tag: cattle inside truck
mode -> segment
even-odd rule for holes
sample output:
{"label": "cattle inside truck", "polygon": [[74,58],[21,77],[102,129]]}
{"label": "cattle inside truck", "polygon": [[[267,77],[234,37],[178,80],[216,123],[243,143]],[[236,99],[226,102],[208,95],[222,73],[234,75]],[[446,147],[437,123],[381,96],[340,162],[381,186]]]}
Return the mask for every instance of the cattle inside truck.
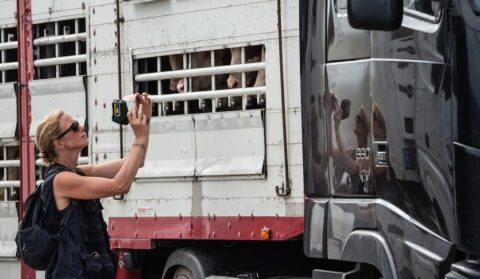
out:
{"label": "cattle inside truck", "polygon": [[[111,121],[111,101],[135,91],[148,91],[157,106],[151,122],[151,137],[148,158],[129,194],[103,200],[113,247],[120,255],[118,278],[200,278],[208,276],[255,278],[282,275],[323,277],[406,278],[461,278],[475,273],[478,251],[475,194],[478,178],[472,175],[478,163],[478,122],[477,81],[469,75],[478,68],[478,53],[473,46],[478,34],[478,4],[474,1],[354,1],[349,14],[347,1],[243,1],[217,3],[204,1],[105,1],[34,3],[32,8],[35,78],[29,85],[32,92],[32,128],[52,108],[62,108],[87,124],[90,146],[83,154],[91,164],[122,157],[133,136],[129,128],[122,128]],[[15,116],[14,78],[3,78],[16,69],[11,60],[3,58],[4,52],[17,46],[2,36],[2,80],[5,84],[4,110]],[[14,129],[17,118],[2,118],[6,131],[2,136],[2,146],[9,146],[1,162],[5,172],[14,171],[19,161],[11,162],[9,147],[17,145]],[[366,31],[393,24],[394,15],[399,16],[404,5],[402,26],[396,31]],[[1,19],[6,29],[15,28],[9,12]],[[18,187],[7,174],[2,188]],[[356,17],[359,29],[350,28],[348,20]],[[14,200],[7,217],[15,219]],[[13,1],[4,1],[6,7],[14,11]],[[390,10],[392,17],[377,18]],[[13,247],[10,254],[10,262],[15,262]],[[41,181],[41,167],[36,178]]]}

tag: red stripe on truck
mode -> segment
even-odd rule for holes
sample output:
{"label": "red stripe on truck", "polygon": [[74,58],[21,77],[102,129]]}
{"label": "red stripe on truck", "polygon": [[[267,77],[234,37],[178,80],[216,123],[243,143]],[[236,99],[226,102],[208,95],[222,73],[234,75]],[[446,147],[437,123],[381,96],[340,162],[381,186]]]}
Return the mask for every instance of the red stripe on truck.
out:
{"label": "red stripe on truck", "polygon": [[261,240],[261,229],[267,227],[271,232],[271,240],[277,241],[290,239],[303,233],[304,227],[304,221],[303,216],[293,217],[259,216],[214,216],[202,217],[181,216],[177,217],[113,217],[109,218],[109,233],[111,238],[112,248],[118,249],[125,248],[130,248],[149,249],[150,245],[150,240],[157,239],[175,239],[198,240]]}

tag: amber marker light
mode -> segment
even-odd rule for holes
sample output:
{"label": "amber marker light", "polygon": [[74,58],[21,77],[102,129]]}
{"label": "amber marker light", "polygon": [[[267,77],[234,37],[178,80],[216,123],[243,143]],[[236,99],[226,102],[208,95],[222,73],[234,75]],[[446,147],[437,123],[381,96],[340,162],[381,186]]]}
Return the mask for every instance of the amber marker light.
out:
{"label": "amber marker light", "polygon": [[264,240],[269,240],[271,236],[271,229],[265,226],[261,229],[261,239]]}

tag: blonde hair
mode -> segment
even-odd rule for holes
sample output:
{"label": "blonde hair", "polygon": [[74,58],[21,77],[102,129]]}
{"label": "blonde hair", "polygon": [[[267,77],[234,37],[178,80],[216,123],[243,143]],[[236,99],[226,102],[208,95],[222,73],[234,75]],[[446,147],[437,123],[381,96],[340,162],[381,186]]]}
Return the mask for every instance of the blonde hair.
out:
{"label": "blonde hair", "polygon": [[57,155],[53,145],[53,141],[57,139],[58,135],[61,133],[60,128],[60,120],[64,113],[63,111],[59,110],[58,111],[54,111],[49,114],[41,121],[37,127],[35,139],[35,143],[37,147],[40,152],[40,157],[43,159],[44,163],[49,164],[53,163]]}

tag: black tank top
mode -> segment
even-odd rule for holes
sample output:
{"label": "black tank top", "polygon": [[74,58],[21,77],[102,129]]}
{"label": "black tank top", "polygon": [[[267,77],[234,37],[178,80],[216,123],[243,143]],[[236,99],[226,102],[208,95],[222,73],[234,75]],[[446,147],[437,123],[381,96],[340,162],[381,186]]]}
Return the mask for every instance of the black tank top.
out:
{"label": "black tank top", "polygon": [[[54,162],[47,170],[45,182],[42,187],[42,198],[44,202],[46,215],[45,227],[49,232],[54,233],[58,231],[60,222],[65,215],[70,211],[67,217],[65,229],[60,237],[57,255],[46,272],[46,278],[115,278],[116,267],[115,266],[114,255],[110,248],[107,227],[104,221],[101,211],[103,208],[99,200],[76,200],[72,199],[69,206],[62,210],[58,210],[56,206],[53,190],[53,185],[54,177],[59,173],[63,171],[73,171],[60,164]],[[80,175],[86,176],[78,167],[75,172]]]}

